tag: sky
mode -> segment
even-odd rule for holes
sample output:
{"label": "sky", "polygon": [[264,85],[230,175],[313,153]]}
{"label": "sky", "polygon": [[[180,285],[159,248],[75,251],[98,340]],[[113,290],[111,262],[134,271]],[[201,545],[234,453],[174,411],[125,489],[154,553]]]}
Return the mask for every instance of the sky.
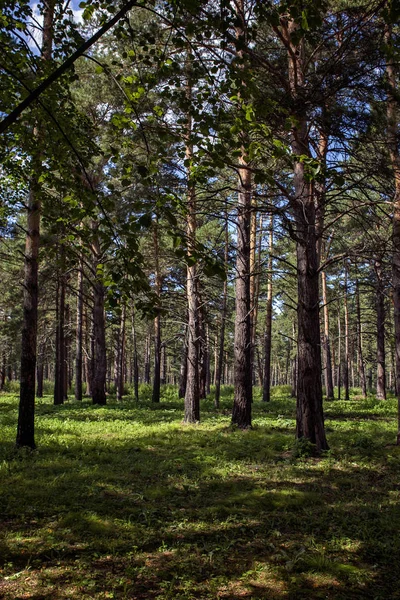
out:
{"label": "sky", "polygon": [[[80,0],[72,0],[68,3],[73,12],[75,22],[82,22],[82,17],[83,9],[79,8]],[[40,47],[41,43],[41,32],[36,28],[32,26],[31,32],[35,40],[28,40],[28,45],[34,52],[37,51],[37,47],[35,41]],[[41,2],[30,2],[35,20],[42,26],[43,21],[43,17],[40,13],[39,7]],[[67,2],[63,3],[66,4]]]}

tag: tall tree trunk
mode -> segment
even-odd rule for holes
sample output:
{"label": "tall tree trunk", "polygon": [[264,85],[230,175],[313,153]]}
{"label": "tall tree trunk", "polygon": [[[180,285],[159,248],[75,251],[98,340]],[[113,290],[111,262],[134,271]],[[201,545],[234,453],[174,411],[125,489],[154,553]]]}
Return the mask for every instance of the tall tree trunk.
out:
{"label": "tall tree trunk", "polygon": [[397,110],[398,96],[397,75],[396,71],[397,65],[392,42],[392,26],[387,24],[385,30],[386,56],[387,91],[387,134],[390,159],[394,177],[395,191],[393,203],[392,237],[393,247],[392,272],[395,338],[396,390],[398,402],[398,412],[397,445],[400,445],[400,157],[398,145],[398,117]]}
{"label": "tall tree trunk", "polygon": [[133,357],[133,371],[134,393],[135,401],[139,403],[139,369],[138,365],[137,344],[135,324],[135,313],[132,307],[132,335]]}
{"label": "tall tree trunk", "polygon": [[255,385],[255,345],[257,321],[257,285],[258,271],[256,263],[257,251],[257,203],[256,199],[252,194],[251,203],[252,208],[250,218],[250,308],[251,330],[251,353],[252,375],[253,379],[251,385]]}
{"label": "tall tree trunk", "polygon": [[[70,387],[70,356],[71,340],[70,333],[71,329],[70,316],[70,307],[68,303],[65,303],[64,333],[64,400],[68,400],[68,391]],[[64,276],[64,292],[66,295],[67,276]]]}
{"label": "tall tree trunk", "polygon": [[207,353],[206,335],[205,312],[205,306],[198,289],[199,310],[198,311],[198,324],[199,346],[199,399],[206,399],[206,382],[207,360],[208,360]]}
{"label": "tall tree trunk", "polygon": [[341,354],[341,322],[340,311],[340,307],[339,305],[338,312],[338,349],[337,358],[338,362],[337,379],[338,394],[337,395],[339,401],[341,398],[341,359],[342,361]]}
{"label": "tall tree trunk", "polygon": [[146,384],[150,384],[150,369],[151,347],[151,334],[149,331],[146,336],[145,349],[144,373],[144,383]]}
{"label": "tall tree trunk", "polygon": [[[197,265],[189,261],[187,267],[187,291],[188,313],[188,345],[187,378],[185,398],[184,423],[194,423],[200,421],[199,376],[199,343],[198,320],[199,303],[198,298],[198,284]],[[196,194],[195,185],[192,175],[193,147],[192,140],[192,119],[188,110],[187,121],[186,148],[185,153],[188,166],[187,179],[187,234],[188,254],[190,259],[195,248],[197,227],[196,218]],[[191,62],[188,58],[187,63],[187,74],[186,97],[189,107],[192,101]]]}
{"label": "tall tree trunk", "polygon": [[343,383],[345,391],[345,400],[349,400],[349,364],[350,360],[349,343],[349,321],[348,298],[348,275],[347,264],[345,261],[345,279],[344,302],[345,334],[345,354],[344,358],[343,379]]}
{"label": "tall tree trunk", "polygon": [[221,380],[223,376],[223,366],[225,342],[225,334],[227,313],[228,289],[228,270],[229,248],[228,214],[228,210],[226,207],[225,212],[225,237],[224,256],[225,274],[226,274],[223,285],[222,303],[220,317],[221,324],[220,328],[219,345],[215,377],[215,397],[214,404],[216,408],[219,408],[220,396]]}
{"label": "tall tree trunk", "polygon": [[93,355],[92,400],[93,404],[106,405],[106,383],[107,363],[105,333],[105,319],[104,312],[105,292],[103,284],[100,280],[96,279],[93,286],[93,338],[94,342]]}
{"label": "tall tree trunk", "polygon": [[[56,350],[55,373],[54,396],[54,404],[57,405],[63,404],[64,400],[65,384],[65,284],[64,263],[63,256],[61,259],[61,272],[57,277],[56,306]],[[64,249],[61,249],[62,255],[64,254]]]}
{"label": "tall tree trunk", "polygon": [[[43,391],[44,369],[45,353],[46,349],[45,342],[42,342],[39,353],[37,367],[37,384],[36,395],[39,399],[43,397]],[[4,363],[4,379],[5,377],[5,362]],[[5,355],[3,360],[5,361]]]}
{"label": "tall tree trunk", "polygon": [[102,278],[102,272],[98,273],[98,265],[102,262],[103,254],[100,244],[99,237],[97,233],[98,224],[93,221],[92,226],[93,236],[92,240],[93,270],[94,277],[93,284],[93,321],[92,376],[91,388],[93,404],[106,405],[106,389],[107,367],[106,341],[105,334],[105,316],[104,312],[105,302],[105,290]]}
{"label": "tall tree trunk", "polygon": [[[239,160],[238,181],[236,272],[235,292],[236,304],[234,341],[234,402],[232,414],[232,423],[242,429],[251,428],[252,387],[253,383],[252,367],[251,334],[251,278],[250,265],[251,243],[250,235],[252,206],[252,182],[251,173],[246,158],[246,146],[247,138],[246,134],[242,134],[243,143]],[[237,19],[236,36],[238,42],[236,56],[242,62],[245,55],[241,46],[247,43],[244,0],[237,0],[236,5],[236,15]]]}
{"label": "tall tree trunk", "polygon": [[296,434],[297,438],[306,438],[316,445],[317,451],[328,449],[324,425],[321,375],[322,369],[320,343],[319,292],[318,254],[317,249],[318,241],[315,199],[313,193],[313,185],[307,181],[304,162],[295,157],[310,156],[306,107],[301,100],[301,94],[305,84],[305,43],[303,38],[298,43],[293,40],[299,25],[283,16],[281,20],[281,33],[288,51],[289,71],[289,83],[293,104],[296,108],[296,122],[291,131],[291,146],[294,157],[294,172],[293,176],[294,196],[292,206],[296,227],[297,278],[298,292],[298,368],[297,417]]}
{"label": "tall tree trunk", "polygon": [[[38,150],[32,161],[33,173],[31,180],[27,206],[27,213],[26,238],[24,260],[24,281],[23,320],[21,346],[20,398],[16,442],[16,447],[24,447],[35,448],[34,429],[36,355],[37,345],[38,297],[38,268],[40,233],[41,199],[41,185],[39,181],[42,168],[42,159],[40,150],[42,134],[40,123],[34,131],[38,144]],[[44,7],[43,22],[42,55],[43,61],[50,62],[52,57],[52,49],[54,33],[54,14],[55,0],[48,0]]]}
{"label": "tall tree trunk", "polygon": [[325,375],[326,396],[327,400],[334,400],[334,392],[332,368],[331,348],[329,332],[329,314],[327,294],[327,288],[326,275],[325,271],[321,271],[321,276],[322,294],[323,302],[324,324],[324,341]]}
{"label": "tall tree trunk", "polygon": [[158,304],[157,309],[157,313],[154,320],[154,374],[153,381],[152,402],[156,403],[160,402],[161,367],[161,316],[159,310],[160,308],[162,284],[159,263],[159,243],[158,218],[156,217],[153,223],[153,240],[154,254],[155,276],[155,292]]}
{"label": "tall tree trunk", "polygon": [[210,325],[206,324],[206,356],[205,367],[206,371],[205,376],[205,388],[206,396],[210,395],[211,389],[211,369],[210,362],[211,358],[210,343],[209,326]]}
{"label": "tall tree trunk", "polygon": [[260,353],[257,341],[257,330],[259,310],[260,281],[261,277],[261,263],[263,232],[263,216],[261,213],[259,223],[259,231],[257,249],[256,263],[255,267],[256,271],[254,277],[255,280],[254,285],[254,303],[252,329],[252,350],[253,354],[252,358],[253,372],[253,383],[256,384],[256,370],[255,366],[257,363],[257,372],[259,384],[261,387],[263,384],[263,369],[260,356]]}
{"label": "tall tree trunk", "polygon": [[76,329],[76,343],[75,366],[75,400],[82,401],[83,396],[82,385],[83,352],[83,262],[81,258],[79,265],[77,283],[77,296]]}
{"label": "tall tree trunk", "polygon": [[179,385],[178,396],[181,400],[181,398],[185,398],[187,377],[188,353],[188,349],[187,330],[185,333],[185,337],[182,349],[180,370]]}
{"label": "tall tree trunk", "polygon": [[116,388],[116,399],[121,401],[124,393],[124,380],[125,372],[124,368],[125,356],[125,338],[126,316],[126,304],[124,300],[121,312],[120,323],[118,338],[118,350],[117,354],[118,358],[116,365],[116,376],[115,380]]}
{"label": "tall tree trunk", "polygon": [[264,362],[263,397],[263,402],[270,402],[271,375],[271,355],[272,333],[272,312],[273,290],[273,284],[272,280],[273,274],[273,263],[272,259],[273,245],[273,217],[272,213],[270,217],[269,234],[269,245],[268,266],[267,270],[268,274],[267,290],[266,309],[265,334],[264,343]]}
{"label": "tall tree trunk", "polygon": [[363,355],[362,342],[362,329],[361,314],[360,303],[359,284],[358,279],[356,279],[355,286],[355,298],[356,302],[357,322],[357,333],[358,355],[359,371],[361,388],[362,392],[362,395],[365,399],[367,396],[367,388],[365,370]]}
{"label": "tall tree trunk", "polygon": [[92,327],[92,323],[89,321],[87,308],[86,306],[84,313],[84,320],[85,342],[84,364],[85,370],[86,396],[91,396],[92,394],[93,363],[93,348]]}
{"label": "tall tree trunk", "polygon": [[384,288],[382,274],[382,265],[380,260],[375,261],[375,269],[377,280],[376,298],[377,316],[377,385],[376,394],[378,399],[382,400],[386,400],[386,378],[385,355],[385,301]]}

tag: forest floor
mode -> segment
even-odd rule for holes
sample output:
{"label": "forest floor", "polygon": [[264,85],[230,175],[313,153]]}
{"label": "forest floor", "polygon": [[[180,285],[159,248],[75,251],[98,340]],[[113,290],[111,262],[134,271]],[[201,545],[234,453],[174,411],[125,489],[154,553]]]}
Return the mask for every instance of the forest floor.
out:
{"label": "forest floor", "polygon": [[331,450],[321,457],[307,457],[308,446],[294,443],[295,405],[284,388],[275,389],[272,402],[264,406],[257,397],[253,405],[254,429],[244,432],[230,428],[231,388],[225,388],[221,409],[215,410],[211,400],[202,401],[202,423],[196,426],[182,426],[182,402],[176,400],[176,391],[166,386],[161,405],[150,405],[148,389],[142,388],[143,399],[137,406],[132,400],[97,408],[88,402],[52,406],[50,395],[37,403],[37,451],[14,450],[17,409],[16,395],[0,395],[1,440],[0,451],[0,598],[7,600],[126,599],[228,599],[400,599],[400,448],[395,446],[396,422],[396,401],[359,400],[325,403],[327,433]]}

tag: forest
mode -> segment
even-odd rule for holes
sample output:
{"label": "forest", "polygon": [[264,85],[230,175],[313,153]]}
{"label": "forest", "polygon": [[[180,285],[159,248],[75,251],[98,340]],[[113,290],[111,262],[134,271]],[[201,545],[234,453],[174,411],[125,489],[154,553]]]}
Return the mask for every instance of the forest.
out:
{"label": "forest", "polygon": [[399,577],[400,459],[400,0],[2,0],[0,6],[0,268],[3,292],[0,298],[0,598],[42,600],[78,598],[187,599],[397,598]]}

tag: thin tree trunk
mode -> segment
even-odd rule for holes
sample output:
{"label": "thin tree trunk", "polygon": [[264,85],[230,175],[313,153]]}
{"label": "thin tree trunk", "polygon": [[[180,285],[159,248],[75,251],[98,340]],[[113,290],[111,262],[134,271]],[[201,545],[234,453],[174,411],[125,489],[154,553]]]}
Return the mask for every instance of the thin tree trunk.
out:
{"label": "thin tree trunk", "polygon": [[82,385],[83,352],[83,260],[81,259],[79,265],[77,283],[77,302],[76,325],[76,344],[75,367],[75,400],[82,401],[83,396]]}
{"label": "thin tree trunk", "polygon": [[200,293],[198,289],[198,299],[199,303],[198,318],[199,349],[199,399],[206,399],[206,379],[207,363],[208,359],[207,354],[206,333],[205,312],[205,306]]}
{"label": "thin tree trunk", "polygon": [[[185,397],[184,418],[184,423],[197,423],[200,419],[199,378],[199,347],[198,314],[199,309],[198,294],[198,284],[197,265],[189,262],[187,266],[187,291],[188,313],[188,345],[187,378]],[[192,130],[192,119],[188,110],[187,119],[186,152],[186,160],[189,166],[187,176],[187,242],[189,259],[192,255],[195,247],[197,226],[196,219],[196,192],[191,167],[193,159]],[[187,71],[186,98],[190,106],[192,99],[191,64],[188,58]]]}
{"label": "thin tree trunk", "polygon": [[[64,333],[64,400],[68,400],[68,393],[70,386],[70,370],[69,366],[70,352],[70,348],[71,344],[70,335],[71,326],[70,321],[70,309],[69,304],[65,303]],[[64,295],[66,294],[67,276],[64,276]]]}
{"label": "thin tree trunk", "polygon": [[6,377],[6,353],[4,349],[2,352],[1,371],[1,375],[0,390],[3,390],[4,388]]}
{"label": "thin tree trunk", "polygon": [[360,380],[362,395],[365,399],[367,396],[367,388],[365,370],[363,355],[362,342],[362,331],[361,312],[360,305],[359,284],[358,279],[356,279],[355,286],[355,292],[357,319],[357,327],[358,359]]}
{"label": "thin tree trunk", "polygon": [[345,400],[349,400],[349,322],[348,299],[348,277],[347,264],[345,261],[345,279],[344,302],[345,331],[345,352],[344,361],[343,378],[343,382],[345,393]]}
{"label": "thin tree trunk", "polygon": [[149,331],[146,337],[145,350],[144,375],[144,383],[149,384],[150,384],[150,369],[151,347],[151,334]]}
{"label": "thin tree trunk", "polygon": [[[250,265],[251,243],[252,185],[251,173],[246,158],[246,149],[243,144],[239,158],[238,183],[236,272],[235,292],[236,304],[234,342],[234,383],[235,389],[232,416],[232,423],[242,429],[251,428],[252,387],[253,383],[251,341],[252,343],[251,314],[251,278]],[[237,19],[236,32],[236,38],[242,45],[247,43],[245,12],[244,0],[237,0],[236,5],[236,15]],[[236,53],[239,60],[243,60],[244,54],[243,49],[238,49]]]}
{"label": "thin tree trunk", "polygon": [[37,365],[37,388],[36,395],[39,399],[43,397],[43,385],[44,367],[43,358],[44,352],[44,348],[42,347],[40,354],[40,358]]}
{"label": "thin tree trunk", "polygon": [[338,400],[342,399],[341,398],[341,323],[340,312],[340,308],[339,306],[338,315],[338,350],[337,357],[338,363],[337,378],[338,396]]}
{"label": "thin tree trunk", "polygon": [[397,445],[400,445],[400,157],[398,145],[398,96],[396,55],[393,49],[392,36],[392,26],[388,24],[385,30],[386,56],[387,91],[387,131],[388,145],[395,186],[395,192],[393,200],[392,235],[393,250],[392,265],[393,298],[394,312],[395,346],[396,381],[396,391],[398,403]]}
{"label": "thin tree trunk", "polygon": [[221,324],[220,329],[219,346],[218,357],[215,376],[215,397],[214,404],[216,408],[219,408],[220,398],[221,380],[223,376],[224,348],[225,348],[225,334],[227,313],[228,287],[228,270],[229,248],[228,214],[227,207],[225,210],[225,240],[224,253],[225,279],[223,285],[222,303],[220,317]]}
{"label": "thin tree trunk", "polygon": [[85,344],[84,362],[85,370],[86,396],[91,396],[92,388],[93,368],[93,347],[91,330],[93,325],[89,322],[87,308],[85,308],[84,315]]}
{"label": "thin tree trunk", "polygon": [[[64,263],[63,257],[61,259],[61,272],[57,277],[56,306],[56,352],[55,373],[54,396],[54,404],[57,405],[63,404],[64,400],[65,382],[65,325],[64,321],[65,317],[65,286]],[[63,248],[60,252],[64,253]]]}
{"label": "thin tree trunk", "polygon": [[158,306],[156,307],[157,313],[154,320],[154,374],[153,381],[152,402],[159,403],[160,401],[161,369],[161,316],[159,310],[160,309],[162,285],[159,263],[159,244],[158,221],[157,216],[153,223],[153,240],[154,254],[155,276],[155,293],[157,298]]}
{"label": "thin tree trunk", "polygon": [[325,271],[321,271],[321,279],[323,303],[324,323],[324,341],[325,375],[326,396],[327,400],[334,400],[334,392],[332,368],[331,348],[329,332],[329,314],[327,294],[327,288],[326,275]]}
{"label": "thin tree trunk", "polygon": [[382,275],[382,265],[380,261],[375,261],[375,269],[377,280],[376,298],[377,316],[377,384],[376,395],[379,400],[386,400],[386,378],[385,355],[385,299]]}
{"label": "thin tree trunk", "polygon": [[[39,181],[42,168],[42,161],[40,149],[42,134],[40,123],[33,131],[38,143],[38,149],[32,164],[34,174],[31,179],[27,207],[27,216],[25,252],[24,259],[24,279],[23,322],[22,329],[21,352],[20,398],[16,442],[16,447],[24,447],[35,448],[34,429],[36,357],[37,344],[38,300],[38,266],[40,235],[41,197],[41,185]],[[51,62],[54,31],[54,14],[55,0],[48,0],[44,7],[43,21],[42,58],[45,62]]]}
{"label": "thin tree trunk", "polygon": [[262,402],[270,402],[271,375],[271,355],[272,333],[272,313],[273,291],[273,283],[272,279],[273,275],[273,263],[272,259],[273,245],[273,214],[270,215],[269,234],[269,244],[268,265],[267,269],[268,277],[267,288],[266,311],[264,346],[264,366],[263,393]]}
{"label": "thin tree trunk", "polygon": [[132,335],[133,357],[133,371],[134,393],[135,401],[139,403],[139,369],[138,365],[137,344],[135,324],[135,316],[134,309],[132,309]]}
{"label": "thin tree trunk", "polygon": [[124,300],[121,313],[120,324],[118,339],[118,350],[117,354],[118,358],[116,365],[116,399],[121,401],[124,393],[124,379],[125,371],[124,367],[125,357],[125,338],[126,316],[126,304]]}
{"label": "thin tree trunk", "polygon": [[187,375],[188,357],[188,349],[187,330],[185,333],[185,337],[182,350],[180,370],[179,385],[178,396],[181,400],[181,398],[185,398],[186,390]]}
{"label": "thin tree trunk", "polygon": [[93,337],[94,341],[92,391],[92,400],[93,404],[106,405],[106,384],[107,362],[105,336],[105,325],[104,306],[105,292],[104,287],[101,281],[96,280],[93,286]]}

